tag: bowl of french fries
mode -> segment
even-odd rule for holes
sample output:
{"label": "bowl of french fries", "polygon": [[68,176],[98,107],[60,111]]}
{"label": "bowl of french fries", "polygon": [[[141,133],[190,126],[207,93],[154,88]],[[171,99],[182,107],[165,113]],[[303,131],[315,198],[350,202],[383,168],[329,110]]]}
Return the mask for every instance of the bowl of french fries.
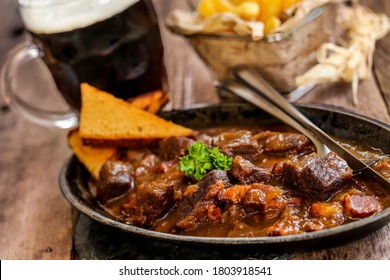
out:
{"label": "bowl of french fries", "polygon": [[323,43],[333,41],[333,31],[335,27],[335,14],[337,10],[329,0],[201,0],[196,3],[194,11],[173,10],[166,19],[167,26],[174,32],[186,37],[192,46],[202,59],[215,75],[215,79],[222,80],[230,78],[230,69],[235,66],[242,65],[248,65],[257,69],[264,75],[275,88],[281,92],[290,92],[296,88],[295,78],[305,72],[316,64],[316,51]]}

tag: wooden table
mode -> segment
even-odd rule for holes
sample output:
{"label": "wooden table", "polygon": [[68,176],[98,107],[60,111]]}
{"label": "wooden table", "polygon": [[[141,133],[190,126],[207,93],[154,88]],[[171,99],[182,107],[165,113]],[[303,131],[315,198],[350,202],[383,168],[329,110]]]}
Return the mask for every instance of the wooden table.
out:
{"label": "wooden table", "polygon": [[[71,207],[61,194],[58,185],[58,175],[61,167],[71,154],[66,138],[67,131],[41,127],[27,121],[9,109],[4,103],[0,103],[0,259],[74,259],[72,236],[74,222]],[[374,77],[362,83],[360,90],[360,104],[353,107],[349,86],[341,85],[322,86],[305,98],[300,102],[314,102],[339,106],[389,123],[390,95],[390,56],[387,50],[390,49],[390,34],[376,45]],[[166,59],[174,107],[196,103],[214,103],[218,101],[212,82],[211,74],[184,40],[163,30],[166,47]],[[340,246],[317,250],[307,251],[294,257],[294,259],[390,259],[390,224],[360,240]],[[24,39],[22,24],[17,9],[16,0],[0,0],[0,17],[2,21],[0,28],[0,64],[2,64],[7,53],[16,43]],[[156,0],[157,9],[162,18],[173,7],[184,5],[182,0],[172,1]],[[390,14],[390,1],[380,0],[360,1],[376,10]]]}

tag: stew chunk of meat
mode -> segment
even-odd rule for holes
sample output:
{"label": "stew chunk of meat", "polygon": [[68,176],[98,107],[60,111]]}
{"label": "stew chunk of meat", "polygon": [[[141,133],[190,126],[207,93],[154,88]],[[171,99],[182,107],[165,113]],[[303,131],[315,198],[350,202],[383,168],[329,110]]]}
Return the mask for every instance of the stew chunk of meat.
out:
{"label": "stew chunk of meat", "polygon": [[231,175],[237,179],[239,184],[244,185],[249,185],[253,183],[265,183],[271,180],[272,176],[269,170],[263,168],[257,167],[249,161],[245,159],[240,156],[236,156],[233,161],[233,164],[230,170]]}
{"label": "stew chunk of meat", "polygon": [[252,135],[250,131],[243,130],[243,131],[221,133],[215,140],[215,145],[219,147],[221,152],[231,157],[240,156],[248,160],[252,161],[256,159],[260,151],[260,147],[257,141],[253,139]]}
{"label": "stew chunk of meat", "polygon": [[367,195],[359,195],[357,194],[353,195],[347,194],[344,198],[344,203],[345,211],[348,216],[352,218],[364,218],[372,215],[377,213],[381,211],[381,205],[378,200],[375,196]]}
{"label": "stew chunk of meat", "polygon": [[283,210],[287,204],[287,202],[283,196],[283,191],[276,187],[269,185],[257,184],[253,184],[251,189],[246,192],[243,198],[242,203],[244,207],[248,207],[260,210],[265,211],[269,209],[276,209]]}
{"label": "stew chunk of meat", "polygon": [[171,137],[163,139],[159,143],[158,154],[161,160],[165,161],[172,160],[184,155],[188,150],[189,146],[191,146],[194,142],[195,141],[191,139],[186,137]]}
{"label": "stew chunk of meat", "polygon": [[134,181],[134,170],[132,164],[128,162],[117,160],[110,160],[103,165],[100,171],[99,175],[100,181],[97,187],[97,198],[103,203],[116,198],[123,195],[129,191],[133,187]]}
{"label": "stew chunk of meat", "polygon": [[203,221],[207,218],[207,214],[220,212],[217,202],[218,193],[223,189],[230,186],[230,183],[226,172],[221,170],[212,170],[201,179],[197,184],[198,188],[190,196],[185,198],[179,206],[178,212],[181,216],[177,224],[178,227],[185,230],[194,229]]}
{"label": "stew chunk of meat", "polygon": [[286,187],[293,188],[311,198],[317,200],[324,201],[331,197],[340,185],[344,183],[352,177],[352,170],[345,161],[334,152],[330,152],[322,159],[312,154],[307,156],[300,160],[286,162],[278,164],[274,168],[274,174],[280,177]]}
{"label": "stew chunk of meat", "polygon": [[163,162],[152,171],[142,177],[141,183],[136,186],[135,190],[136,194],[135,198],[135,210],[134,208],[135,216],[134,223],[141,225],[152,226],[156,220],[168,211],[174,205],[174,193],[175,189],[179,189],[183,185],[184,174],[178,169],[178,161],[174,161],[170,162]]}
{"label": "stew chunk of meat", "polygon": [[265,139],[264,144],[264,148],[263,146],[264,153],[287,154],[297,154],[314,152],[314,148],[309,139],[305,136],[301,134],[293,133],[270,133],[270,136]]}

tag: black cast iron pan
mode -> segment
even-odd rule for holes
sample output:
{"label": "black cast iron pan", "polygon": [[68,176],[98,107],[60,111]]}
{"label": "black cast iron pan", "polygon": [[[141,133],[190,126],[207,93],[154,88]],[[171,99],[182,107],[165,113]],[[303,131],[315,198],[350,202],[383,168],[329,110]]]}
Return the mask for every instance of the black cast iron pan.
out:
{"label": "black cast iron pan", "polygon": [[[252,245],[278,247],[297,247],[330,244],[337,242],[347,242],[361,237],[386,225],[390,220],[390,208],[386,209],[378,214],[373,216],[334,228],[320,231],[288,236],[257,237],[249,238],[218,238],[182,236],[157,232],[132,226],[116,220],[101,209],[89,191],[87,182],[90,175],[76,157],[72,156],[64,165],[61,171],[59,179],[60,187],[65,197],[76,209],[100,223],[117,228],[129,233],[164,241],[208,245],[230,245],[243,246]],[[322,129],[332,135],[361,143],[365,143],[373,147],[381,149],[385,154],[390,154],[390,126],[384,123],[335,108],[316,105],[302,105],[297,107],[310,119]],[[249,104],[243,103],[228,103],[219,105],[207,106],[163,113],[161,117],[194,129],[230,125],[270,124],[278,123],[273,117]]]}

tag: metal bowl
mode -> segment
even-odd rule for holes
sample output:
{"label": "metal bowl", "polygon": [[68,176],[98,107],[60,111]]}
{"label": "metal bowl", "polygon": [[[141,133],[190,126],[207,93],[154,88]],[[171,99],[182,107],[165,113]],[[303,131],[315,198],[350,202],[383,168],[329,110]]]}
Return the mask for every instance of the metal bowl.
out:
{"label": "metal bowl", "polygon": [[253,41],[252,38],[233,34],[204,34],[184,35],[173,29],[170,29],[177,34],[185,37],[199,56],[215,75],[216,79],[223,80],[231,78],[231,74],[229,70],[238,65],[248,65],[258,70],[263,76],[267,77],[271,84],[280,92],[286,93],[290,92],[296,88],[295,77],[304,73],[317,63],[316,57],[318,48],[324,43],[333,42],[335,35],[335,22],[337,6],[333,5],[325,5],[314,10],[297,26],[284,32],[267,35],[261,41]]}
{"label": "metal bowl", "polygon": [[[100,223],[114,227],[130,233],[139,235],[157,240],[213,245],[248,245],[255,244],[261,246],[280,246],[296,247],[332,244],[339,241],[346,242],[363,236],[387,224],[390,220],[390,207],[376,215],[330,229],[296,235],[244,238],[225,238],[182,236],[158,232],[129,225],[119,221],[107,214],[97,203],[89,191],[88,182],[90,175],[76,157],[72,156],[64,165],[60,174],[59,183],[64,196],[76,209]],[[371,146],[382,149],[385,153],[390,154],[390,126],[386,124],[361,116],[334,108],[314,105],[298,106],[305,115],[329,134],[362,143],[366,143]],[[181,110],[165,113],[161,116],[172,121],[195,129],[200,128],[228,125],[270,124],[278,122],[269,115],[249,104],[239,103],[228,103],[224,104]]]}

